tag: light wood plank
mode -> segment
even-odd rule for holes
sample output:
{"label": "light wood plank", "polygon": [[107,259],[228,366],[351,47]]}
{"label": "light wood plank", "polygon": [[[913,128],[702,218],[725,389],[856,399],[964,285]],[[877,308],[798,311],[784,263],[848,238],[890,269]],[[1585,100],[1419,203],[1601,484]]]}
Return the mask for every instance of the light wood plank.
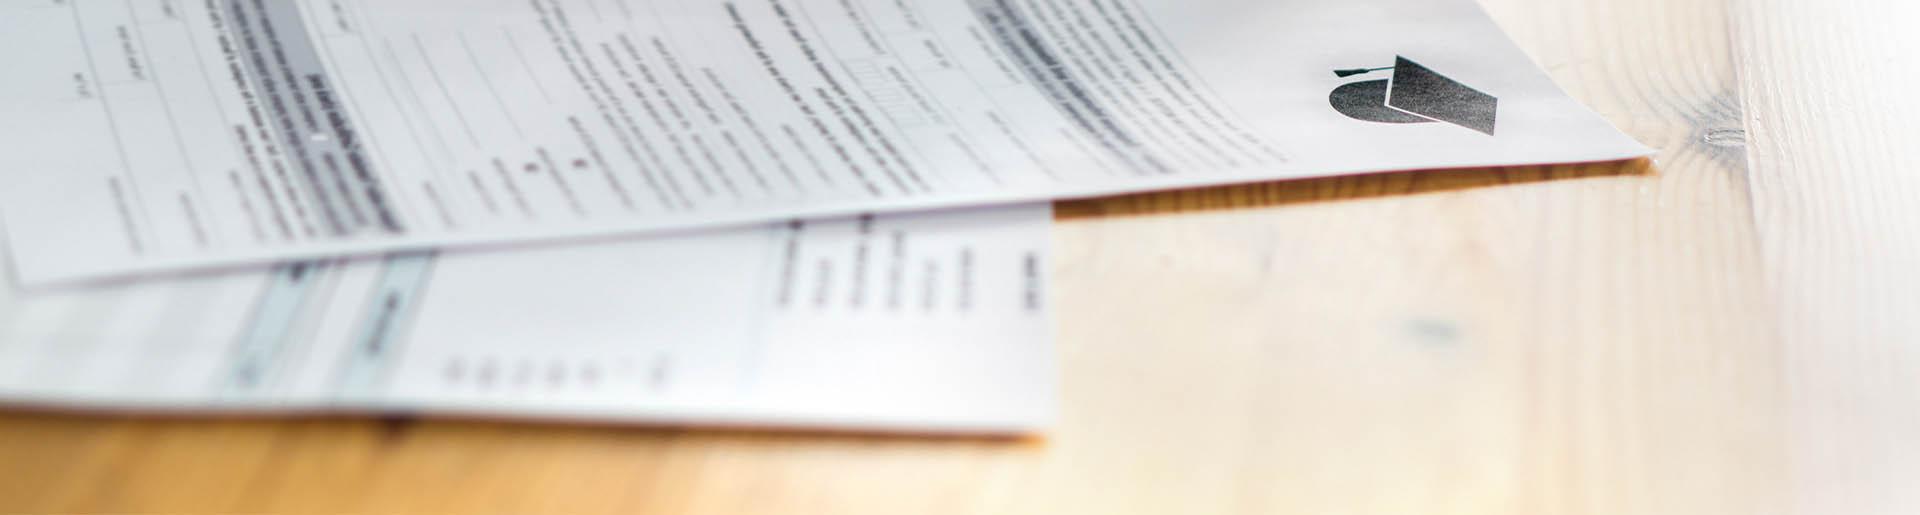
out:
{"label": "light wood plank", "polygon": [[[1577,176],[1420,195],[1421,183],[1441,176],[1376,177],[1262,186],[1237,194],[1249,198],[1364,198],[1141,220],[1098,220],[1089,231],[1089,248],[1067,258],[1069,275],[1080,258],[1095,270],[1064,280],[1095,293],[1063,300],[1063,310],[1093,302],[1117,321],[1154,319],[1155,327],[1124,323],[1067,342],[1142,371],[1193,362],[1191,375],[1146,384],[1210,384],[1164,405],[1212,406],[1225,389],[1248,388],[1249,397],[1198,418],[1257,427],[1260,454],[1293,462],[1248,470],[1262,507],[1305,513],[1757,513],[1769,504],[1780,479],[1775,379],[1779,357],[1771,342],[1737,137],[1740,121],[1722,8],[1719,2],[1513,3],[1492,5],[1505,25],[1573,92],[1663,152],[1658,173]],[[1210,192],[1146,197],[1144,212],[1221,202]],[[1129,382],[1116,372],[1087,381],[1088,388]],[[1133,209],[1122,203],[1105,205],[1109,213]],[[1135,248],[1164,249],[1156,254],[1129,254]]]}
{"label": "light wood plank", "polygon": [[1771,292],[1778,303],[1790,410],[1796,509],[1803,513],[1903,514],[1920,512],[1920,206],[1920,98],[1914,95],[1920,79],[1920,5],[1899,0],[1839,2],[1752,0],[1733,2],[1751,133],[1755,206]]}

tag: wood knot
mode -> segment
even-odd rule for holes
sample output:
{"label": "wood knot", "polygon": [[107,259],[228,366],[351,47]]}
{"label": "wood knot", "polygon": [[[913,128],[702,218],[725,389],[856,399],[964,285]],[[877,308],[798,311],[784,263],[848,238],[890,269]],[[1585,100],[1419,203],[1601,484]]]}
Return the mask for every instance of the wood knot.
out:
{"label": "wood knot", "polygon": [[1702,137],[1702,141],[1709,145],[1719,147],[1731,147],[1735,148],[1747,146],[1747,130],[1740,128],[1716,128],[1707,130]]}

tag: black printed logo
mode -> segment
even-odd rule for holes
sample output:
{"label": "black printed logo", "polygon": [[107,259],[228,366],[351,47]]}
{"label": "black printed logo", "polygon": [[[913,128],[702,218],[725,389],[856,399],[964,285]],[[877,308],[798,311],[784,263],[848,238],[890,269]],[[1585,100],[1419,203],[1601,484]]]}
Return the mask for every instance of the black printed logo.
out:
{"label": "black printed logo", "polygon": [[1345,84],[1335,89],[1330,96],[1331,107],[1348,117],[1363,121],[1398,124],[1443,122],[1494,135],[1497,122],[1498,99],[1440,74],[1404,57],[1397,57],[1395,65],[1391,67],[1335,70],[1340,78],[1391,70],[1391,78]]}

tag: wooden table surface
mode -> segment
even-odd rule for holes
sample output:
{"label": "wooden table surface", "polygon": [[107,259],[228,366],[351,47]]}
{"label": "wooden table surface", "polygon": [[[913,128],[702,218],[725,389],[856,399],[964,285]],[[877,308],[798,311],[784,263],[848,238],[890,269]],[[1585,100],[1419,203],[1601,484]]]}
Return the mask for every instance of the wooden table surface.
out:
{"label": "wooden table surface", "polygon": [[1920,207],[1920,12],[1907,0],[1484,0],[1496,19],[1573,95],[1661,153],[1654,162],[1382,175],[1147,195],[1063,205],[1056,233],[1063,421],[1048,438],[1014,441],[653,429],[426,420],[169,420],[0,413],[0,512],[235,512],[1002,513],[1599,514],[1920,513]]}

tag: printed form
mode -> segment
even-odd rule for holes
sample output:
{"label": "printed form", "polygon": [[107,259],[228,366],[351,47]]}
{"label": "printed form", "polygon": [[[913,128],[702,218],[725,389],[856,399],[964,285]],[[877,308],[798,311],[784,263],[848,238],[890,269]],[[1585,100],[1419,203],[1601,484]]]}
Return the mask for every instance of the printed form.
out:
{"label": "printed form", "polygon": [[0,3],[0,117],[0,218],[7,226],[17,280],[35,285],[182,268],[728,226],[855,213],[992,204],[1369,171],[1611,160],[1643,156],[1647,151],[1562,94],[1470,0],[588,0],[8,0]]}
{"label": "printed form", "polygon": [[432,253],[275,266],[269,271],[205,275],[30,293],[0,286],[0,403],[64,408],[237,413],[326,411],[447,414],[674,424],[868,429],[978,433],[1022,433],[1043,430],[1054,414],[1055,375],[1046,292],[1050,210],[1043,203],[979,211],[867,217],[506,252]]}

